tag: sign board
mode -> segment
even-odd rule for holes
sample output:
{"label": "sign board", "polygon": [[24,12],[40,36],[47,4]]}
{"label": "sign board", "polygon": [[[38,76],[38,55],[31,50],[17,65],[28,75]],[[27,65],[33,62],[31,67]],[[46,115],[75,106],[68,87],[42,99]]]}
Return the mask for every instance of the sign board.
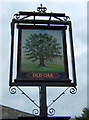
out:
{"label": "sign board", "polygon": [[[71,26],[70,21],[51,21],[51,24],[53,25],[49,25],[50,22],[47,20],[44,21],[40,20],[26,20],[20,19],[16,18],[18,19],[13,19],[11,25],[12,47],[11,45],[11,57],[10,76],[10,86],[30,86],[28,85],[35,86],[41,86],[39,85],[44,84],[47,86],[75,86],[76,84],[75,68],[74,59],[73,49],[72,36]],[[73,70],[73,77],[75,80],[71,81],[69,77],[68,62],[67,53],[68,53],[67,49],[66,32],[67,27],[69,27],[70,38],[71,48],[72,57],[73,62],[72,66]],[[14,46],[14,45],[14,37],[15,23],[18,31],[18,42],[17,61],[17,73],[13,83],[12,80],[13,62]],[[39,16],[45,15],[49,16],[51,14],[49,13],[45,14],[39,13],[31,13],[31,15],[41,15]],[[30,13],[25,13],[29,16]],[[56,15],[58,16],[58,14],[53,14],[53,16]],[[63,14],[63,15],[61,14],[62,17],[66,15]],[[20,13],[21,14],[25,14],[24,12]],[[35,25],[36,24],[40,24],[41,25]],[[32,22],[34,25],[31,25]],[[43,22],[44,25],[43,25],[42,25]],[[48,25],[46,25],[44,24],[48,24]]]}
{"label": "sign board", "polygon": [[18,59],[19,65],[17,70],[18,75],[17,75],[19,80],[21,79],[22,81],[22,78],[25,82],[26,80],[30,82],[30,80],[36,80],[44,81],[42,80],[49,81],[47,80],[58,81],[67,81],[68,79],[68,65],[67,60],[66,43],[66,38],[65,34],[66,26],[62,27],[54,27],[56,26],[48,27],[46,28],[45,26],[39,27],[37,26],[33,28],[32,26],[29,26],[29,28],[23,25],[18,25],[19,33],[19,44],[20,46],[18,48],[19,54]]}

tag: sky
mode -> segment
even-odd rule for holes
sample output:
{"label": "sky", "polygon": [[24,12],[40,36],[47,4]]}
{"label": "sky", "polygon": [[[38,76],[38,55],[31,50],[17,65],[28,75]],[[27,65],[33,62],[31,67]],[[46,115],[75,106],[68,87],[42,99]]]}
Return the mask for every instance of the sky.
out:
{"label": "sky", "polygon": [[[0,87],[1,91],[0,96],[0,104],[1,104],[17,109],[27,112],[32,113],[32,110],[36,108],[36,106],[24,96],[21,93],[17,88],[17,90],[16,94],[12,95],[9,91],[9,82],[10,54],[11,35],[10,32],[10,23],[12,19],[14,14],[19,12],[20,11],[36,11],[36,9],[42,2],[43,6],[46,6],[47,8],[47,12],[54,12],[66,13],[66,15],[70,16],[72,22],[73,34],[73,38],[75,54],[76,71],[77,79],[77,93],[73,95],[71,95],[68,89],[65,95],[64,95],[51,106],[53,109],[54,107],[56,111],[55,116],[70,116],[72,117],[81,115],[83,107],[87,107],[87,1],[83,2],[83,0],[75,2],[71,2],[69,1],[67,2],[64,0],[62,2],[58,2],[58,1],[53,2],[49,0],[49,2],[47,1],[40,1],[40,0],[36,2],[37,1],[32,2],[32,1],[25,0],[25,2],[18,0],[19,2],[16,0],[12,2],[8,0],[8,2],[7,2],[4,0],[0,2],[0,12],[1,10],[0,19],[1,23],[0,24],[0,39],[1,37],[0,43],[1,47],[0,48],[0,54],[2,59],[0,59],[1,69],[0,76],[2,77],[0,83],[1,81]],[[49,87],[51,88],[47,88],[47,104],[49,105],[60,93],[66,89],[67,88],[53,87]],[[39,91],[38,87],[21,87],[27,94],[39,104]],[[14,63],[16,62],[14,59]]]}
{"label": "sky", "polygon": [[[89,62],[88,64],[89,59],[89,48],[87,47],[87,65],[88,65],[87,70],[87,74],[89,70]],[[89,43],[88,39],[89,37],[89,31],[88,33],[89,29],[89,22],[87,22],[87,45],[88,47]],[[89,3],[88,1],[87,8],[87,12],[88,10],[87,15],[87,21],[89,21]],[[87,92],[87,105],[89,108],[89,92]],[[88,86],[89,86],[89,82],[87,82],[87,87],[87,91],[89,91],[89,87]],[[87,76],[87,81],[89,81],[89,73]]]}

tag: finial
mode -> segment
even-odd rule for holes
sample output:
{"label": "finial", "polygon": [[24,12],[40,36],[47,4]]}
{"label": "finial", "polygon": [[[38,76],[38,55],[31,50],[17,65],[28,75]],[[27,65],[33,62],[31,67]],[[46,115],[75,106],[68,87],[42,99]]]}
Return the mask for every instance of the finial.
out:
{"label": "finial", "polygon": [[45,6],[44,8],[42,4],[39,5],[42,7],[37,7],[37,11],[43,13],[47,11],[47,8]]}

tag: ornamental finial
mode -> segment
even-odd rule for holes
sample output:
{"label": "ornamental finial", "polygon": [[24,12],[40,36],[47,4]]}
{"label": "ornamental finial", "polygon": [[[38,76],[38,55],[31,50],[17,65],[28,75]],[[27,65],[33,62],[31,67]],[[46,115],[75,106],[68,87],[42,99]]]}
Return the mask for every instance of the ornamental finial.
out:
{"label": "ornamental finial", "polygon": [[42,7],[37,7],[37,11],[43,13],[47,11],[47,8],[45,6],[44,8],[42,4],[39,5]]}

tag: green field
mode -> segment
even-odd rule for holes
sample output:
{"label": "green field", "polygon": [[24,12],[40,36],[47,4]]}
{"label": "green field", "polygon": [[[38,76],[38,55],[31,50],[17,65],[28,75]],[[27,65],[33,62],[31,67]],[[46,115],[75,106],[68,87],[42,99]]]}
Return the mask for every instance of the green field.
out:
{"label": "green field", "polygon": [[46,64],[46,66],[44,67],[38,66],[38,64],[27,64],[26,63],[22,64],[21,72],[22,71],[64,71],[64,66],[63,65],[51,64]]}
{"label": "green field", "polygon": [[33,61],[28,59],[23,58],[21,64],[21,71],[56,71],[61,72],[59,71],[64,71],[64,63],[63,59],[61,59],[57,57],[58,58],[53,58],[52,61],[46,60],[45,63],[45,67],[39,66],[40,62],[39,64],[39,60],[36,60],[35,62],[31,62]]}

